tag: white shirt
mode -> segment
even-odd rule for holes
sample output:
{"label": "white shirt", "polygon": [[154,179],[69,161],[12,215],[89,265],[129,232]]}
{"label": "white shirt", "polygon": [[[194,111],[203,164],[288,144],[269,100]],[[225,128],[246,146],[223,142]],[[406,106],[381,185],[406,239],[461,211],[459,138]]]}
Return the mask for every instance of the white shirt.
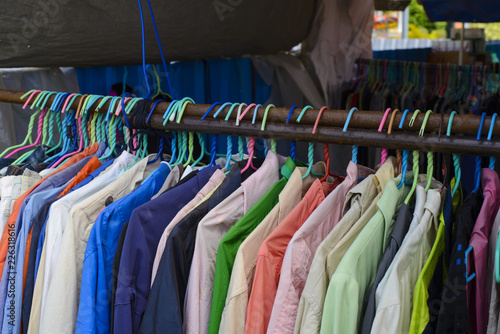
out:
{"label": "white shirt", "polygon": [[425,204],[423,216],[418,225],[408,236],[408,240],[404,243],[400,249],[400,253],[393,265],[393,269],[387,280],[386,288],[383,292],[379,301],[374,321],[372,327],[371,333],[403,333],[409,331],[413,301],[413,290],[423,266],[429,255],[435,240],[439,223],[439,217],[441,205],[441,196],[438,190],[430,189],[427,193],[427,200]]}

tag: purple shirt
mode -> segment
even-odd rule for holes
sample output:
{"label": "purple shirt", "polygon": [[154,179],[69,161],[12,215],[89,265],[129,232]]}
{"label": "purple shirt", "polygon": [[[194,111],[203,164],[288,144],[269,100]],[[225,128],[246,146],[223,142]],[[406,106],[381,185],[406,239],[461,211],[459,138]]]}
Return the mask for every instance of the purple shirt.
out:
{"label": "purple shirt", "polygon": [[486,283],[487,277],[488,247],[488,241],[496,214],[498,212],[500,204],[500,182],[497,173],[493,170],[486,168],[482,170],[482,184],[484,200],[481,210],[474,226],[469,246],[474,247],[467,256],[467,278],[474,273],[477,275],[466,285],[470,333],[486,333],[488,322],[488,300]]}

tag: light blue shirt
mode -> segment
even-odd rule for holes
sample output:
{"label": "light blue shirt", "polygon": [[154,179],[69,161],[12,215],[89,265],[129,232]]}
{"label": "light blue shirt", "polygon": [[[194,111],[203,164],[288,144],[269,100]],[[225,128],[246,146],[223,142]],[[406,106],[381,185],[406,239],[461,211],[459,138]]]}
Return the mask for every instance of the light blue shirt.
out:
{"label": "light blue shirt", "polygon": [[133,210],[147,202],[160,190],[170,172],[170,167],[165,163],[161,163],[157,170],[155,170],[143,184],[130,194],[114,202],[105,208],[99,215],[90,233],[83,263],[82,282],[80,294],[79,307],[76,329],[76,333],[110,333],[112,281],[112,265],[120,234],[123,227],[130,218]]}

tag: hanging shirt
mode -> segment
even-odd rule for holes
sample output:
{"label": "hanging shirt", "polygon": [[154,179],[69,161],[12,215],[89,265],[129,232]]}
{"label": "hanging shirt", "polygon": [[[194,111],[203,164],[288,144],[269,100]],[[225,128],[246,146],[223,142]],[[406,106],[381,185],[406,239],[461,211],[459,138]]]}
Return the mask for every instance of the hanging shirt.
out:
{"label": "hanging shirt", "polygon": [[151,284],[152,286],[155,279],[159,264],[163,254],[168,237],[173,228],[190,212],[203,200],[223,182],[225,175],[222,171],[217,171],[219,172],[214,173],[211,179],[212,182],[208,182],[192,200],[188,203],[181,209],[167,226],[163,232],[159,242],[154,260],[153,265],[151,280]]}
{"label": "hanging shirt", "polygon": [[[116,296],[117,280],[118,280],[120,261],[122,252],[125,239],[128,228],[129,222],[126,222],[123,227],[117,244],[116,251],[113,258],[112,277],[111,305],[110,333],[113,333],[114,329],[114,308]],[[165,192],[173,188],[181,185],[188,181],[196,175],[194,172],[189,178],[187,177],[182,180],[179,180],[183,170],[182,165],[176,165],[172,170],[166,180],[164,184],[160,190],[157,194],[153,196],[153,199],[157,198],[161,192]],[[169,184],[169,187],[166,187],[165,184]]]}
{"label": "hanging shirt", "polygon": [[[53,254],[58,254],[61,241],[66,224],[71,221],[70,209],[86,198],[94,194],[117,178],[120,172],[135,162],[134,156],[124,151],[107,172],[86,186],[68,194],[51,205],[45,225],[45,232],[47,236],[43,242],[39,242],[38,247],[42,249],[37,268],[35,262],[35,270],[37,271],[32,300],[32,304],[30,312],[30,323],[28,333],[37,333],[39,329],[41,316],[42,304],[45,288],[48,288],[51,278],[50,274],[53,270],[56,259],[52,259]],[[48,277],[46,277],[45,263],[48,257],[47,267]],[[41,233],[40,238],[43,238]],[[47,278],[47,283],[44,282]]]}
{"label": "hanging shirt", "polygon": [[[157,276],[152,287],[140,329],[141,333],[161,332],[182,333],[184,299],[193,255],[198,224],[207,213],[240,187],[242,178],[240,166],[238,163],[233,165],[230,172],[216,189],[212,193],[207,195],[206,199],[185,216],[172,230],[168,237],[160,263]],[[248,168],[247,172],[254,171]]]}
{"label": "hanging shirt", "polygon": [[409,207],[405,204],[403,204],[398,214],[393,232],[391,236],[391,241],[381,260],[373,283],[367,291],[365,298],[364,312],[361,333],[365,334],[369,334],[371,330],[377,307],[376,302],[376,291],[385,274],[389,273],[389,267],[393,261],[403,241],[411,223],[416,222],[417,225],[420,221],[424,212],[424,207],[426,200],[426,193],[424,187],[417,185],[415,192],[416,197],[413,218]]}
{"label": "hanging shirt", "polygon": [[[49,212],[50,206],[60,198],[55,198],[44,203],[33,220],[31,231],[30,230],[31,236],[28,236],[28,242],[31,242],[30,250],[26,252],[24,263],[25,263],[24,272],[26,276],[24,280],[24,294],[22,304],[21,318],[22,320],[22,332],[26,334],[27,332],[30,316],[36,270],[35,268],[36,256],[40,234]],[[80,171],[76,177],[84,175],[92,170],[93,166],[97,166],[100,162],[93,163],[92,158],[82,171]],[[101,166],[89,175],[82,181],[69,191],[73,191],[73,190],[104,166]]]}
{"label": "hanging shirt", "polygon": [[7,333],[9,330],[13,330],[17,323],[21,323],[19,318],[21,307],[23,283],[24,255],[26,248],[27,235],[34,218],[33,216],[38,212],[45,200],[55,199],[60,192],[64,189],[66,185],[61,186],[53,189],[47,190],[34,194],[31,198],[26,207],[25,213],[23,217],[24,222],[16,241],[15,257],[4,269],[10,277],[8,284],[3,288],[6,292],[6,299],[1,301],[0,306],[4,310],[0,313],[3,320],[1,328]]}
{"label": "hanging shirt", "polygon": [[[4,307],[6,300],[5,298],[0,298],[0,319],[5,320],[5,323],[12,321],[8,326],[12,331],[16,322],[20,321],[18,316],[16,320],[15,313],[20,314],[20,310],[22,297],[23,283],[24,255],[28,251],[31,243],[27,243],[28,236],[32,225],[33,214],[37,212],[45,200],[50,200],[58,195],[65,188],[60,188],[66,185],[90,159],[88,156],[58,173],[49,177],[25,198],[15,224],[15,233],[12,234],[16,241],[13,243],[9,244],[9,266],[4,266],[2,278],[0,285],[0,296],[7,296],[7,290],[13,290],[11,286],[15,286],[18,293],[9,293],[11,296],[8,301],[10,318],[4,317]],[[16,257],[11,259],[12,254]],[[16,304],[12,307],[11,303]]]}
{"label": "hanging shirt", "polygon": [[287,247],[283,261],[280,279],[268,327],[267,333],[289,333],[293,332],[295,324],[299,301],[306,281],[310,266],[316,250],[319,245],[340,220],[347,193],[356,184],[359,177],[365,177],[374,171],[357,166],[351,161],[347,168],[347,175],[344,181],[331,192],[294,235]]}
{"label": "hanging shirt", "polygon": [[[350,234],[357,235],[377,210],[376,203],[388,181],[394,178],[396,160],[390,157],[382,167],[373,175],[368,176],[348,192],[342,212],[342,218],[321,243],[318,247],[314,255],[299,303],[295,328],[295,332],[314,333],[319,333],[322,318],[324,299],[333,270],[328,260],[328,254],[334,250],[343,254],[350,246],[340,247],[342,242],[346,244]],[[351,237],[354,241],[355,236]]]}
{"label": "hanging shirt", "polygon": [[266,193],[224,236],[218,246],[215,274],[213,295],[208,333],[215,334],[219,332],[221,318],[227,294],[231,274],[237,252],[240,245],[255,229],[275,206],[279,200],[279,195],[284,188],[295,167],[294,161],[289,158],[283,166],[282,171],[283,177],[270,188]]}
{"label": "hanging shirt", "polygon": [[466,284],[465,273],[465,265],[464,260],[466,247],[469,243],[474,224],[481,208],[483,200],[482,196],[479,192],[469,194],[466,198],[458,213],[455,229],[455,240],[449,268],[441,300],[441,304],[436,333],[455,333],[469,328],[467,308],[467,297],[465,288]]}
{"label": "hanging shirt", "polygon": [[343,181],[343,179],[337,178],[331,183],[315,180],[301,201],[264,241],[260,247],[256,262],[255,274],[247,308],[247,312],[245,330],[246,333],[265,333],[267,329],[274,301],[278,287],[283,259],[289,242],[297,231],[331,191]]}
{"label": "hanging shirt", "polygon": [[[375,277],[377,266],[390,240],[390,235],[393,229],[394,223],[393,219],[399,210],[409,190],[409,187],[401,187],[398,191],[397,186],[401,179],[401,175],[389,181],[384,189],[381,197],[377,204],[378,210],[363,229],[345,254],[331,278],[325,298],[323,312],[329,316],[322,316],[321,328],[320,333],[354,333],[358,330],[362,309],[363,299],[367,289],[373,281]],[[407,172],[407,180],[411,180],[412,174]]]}
{"label": "hanging shirt", "polygon": [[136,208],[150,200],[153,195],[161,188],[171,169],[167,163],[161,163],[157,170],[134,191],[128,195],[108,205],[99,215],[90,233],[83,262],[82,277],[83,284],[80,294],[76,333],[109,333],[111,289],[112,279],[112,262],[119,236],[123,226],[130,218],[132,211]]}
{"label": "hanging shirt", "polygon": [[[221,320],[219,333],[244,333],[246,322],[247,307],[250,294],[255,273],[255,267],[259,249],[263,242],[269,235],[299,203],[306,192],[314,180],[309,174],[304,180],[302,177],[307,172],[307,168],[301,167],[297,167],[292,174],[289,180],[279,195],[278,202],[265,218],[243,242],[239,247],[235,258]],[[324,167],[322,173],[326,172]]]}
{"label": "hanging shirt", "polygon": [[160,196],[136,209],[132,214],[127,231],[120,261],[120,265],[114,309],[114,333],[137,333],[145,310],[150,288],[152,264],[161,233],[181,208],[188,203],[209,180],[212,175],[220,167],[210,167],[199,172],[187,182],[166,192]]}
{"label": "hanging shirt", "polygon": [[0,230],[4,231],[3,230],[5,226],[9,216],[11,214],[15,200],[18,198],[42,178],[38,175],[37,177],[17,176],[8,176],[0,178]]}
{"label": "hanging shirt", "polygon": [[499,265],[496,262],[496,250],[500,228],[500,209],[497,213],[489,239],[488,244],[488,267],[487,287],[489,292],[488,296],[489,298],[489,315],[487,333],[497,333],[500,328],[499,318],[500,310],[500,289],[496,280],[495,267]]}
{"label": "hanging shirt", "polygon": [[77,172],[73,168],[67,169],[83,159],[95,153],[98,148],[97,144],[86,149],[82,152],[73,156],[65,163],[54,172],[40,180],[32,187],[18,198],[15,202],[10,216],[7,222],[8,228],[4,228],[1,240],[0,241],[0,272],[3,272],[3,268],[8,250],[8,239],[10,234],[18,235],[17,234],[20,228],[17,222],[22,222],[22,218],[25,206],[31,197],[30,194],[54,188],[60,186],[68,181],[71,177],[75,176]]}
{"label": "hanging shirt", "polygon": [[204,333],[208,332],[214,281],[217,249],[220,241],[227,232],[269,189],[272,185],[278,181],[280,162],[277,155],[268,150],[267,156],[261,167],[234,192],[206,215],[199,224],[196,236],[195,248],[186,292],[184,329],[184,333]]}
{"label": "hanging shirt", "polygon": [[486,285],[487,279],[488,245],[488,239],[490,235],[496,213],[498,212],[500,205],[500,181],[498,175],[494,170],[487,168],[482,168],[481,177],[484,200],[481,210],[475,224],[469,244],[472,248],[468,255],[467,262],[467,277],[475,273],[475,277],[467,283],[466,287],[467,295],[467,304],[469,312],[469,327],[471,333],[482,333],[486,332],[488,324],[488,298]]}
{"label": "hanging shirt", "polygon": [[428,257],[436,238],[439,222],[439,217],[441,205],[441,196],[438,190],[431,189],[427,191],[427,199],[424,208],[424,213],[416,229],[407,236],[408,240],[401,247],[399,256],[395,260],[392,271],[388,277],[387,282],[377,304],[377,308],[371,331],[373,333],[377,333],[386,332],[391,333],[408,332],[411,319],[413,292],[415,284]]}
{"label": "hanging shirt", "polygon": [[453,200],[451,197],[451,193],[454,186],[454,179],[452,179],[449,188],[446,192],[443,209],[440,216],[440,223],[436,239],[428,259],[423,268],[415,285],[412,311],[410,327],[410,333],[435,333],[437,322],[437,318],[446,270],[446,227],[453,224],[453,217],[454,207],[460,205],[463,197],[459,186]]}
{"label": "hanging shirt", "polygon": [[81,283],[81,278],[86,246],[92,227],[101,211],[109,205],[134,191],[150,174],[160,166],[160,160],[148,165],[148,161],[154,159],[154,154],[137,162],[114,181],[91,196],[83,200],[70,209],[71,224],[64,231],[61,241],[59,255],[55,254],[57,259],[55,263],[52,275],[52,281],[48,287],[45,305],[42,298],[41,322],[40,327],[40,333],[60,333],[75,332]]}

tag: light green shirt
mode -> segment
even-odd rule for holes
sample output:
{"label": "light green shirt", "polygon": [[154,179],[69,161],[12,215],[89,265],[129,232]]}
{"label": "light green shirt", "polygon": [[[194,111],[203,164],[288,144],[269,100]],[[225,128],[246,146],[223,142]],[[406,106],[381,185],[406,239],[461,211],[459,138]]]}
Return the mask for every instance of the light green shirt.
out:
{"label": "light green shirt", "polygon": [[[366,225],[343,257],[331,279],[325,299],[320,333],[334,333],[342,334],[357,333],[361,316],[364,296],[369,286],[373,283],[376,273],[378,264],[388,244],[394,225],[394,219],[409,191],[410,187],[401,187],[398,191],[397,186],[400,182],[401,176],[388,182],[380,199],[377,204],[378,210]],[[411,173],[407,173],[407,180],[411,181]]]}

